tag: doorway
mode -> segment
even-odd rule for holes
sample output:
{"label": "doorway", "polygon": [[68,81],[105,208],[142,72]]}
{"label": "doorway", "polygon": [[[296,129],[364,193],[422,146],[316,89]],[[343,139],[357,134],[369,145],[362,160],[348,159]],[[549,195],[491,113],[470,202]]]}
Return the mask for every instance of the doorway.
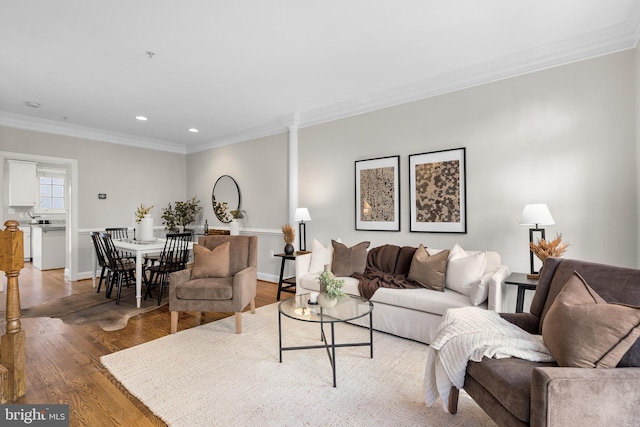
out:
{"label": "doorway", "polygon": [[0,216],[2,219],[2,224],[9,219],[21,220],[24,218],[14,218],[13,214],[9,213],[10,206],[8,206],[6,160],[10,159],[28,161],[45,164],[65,170],[67,178],[65,185],[66,196],[68,201],[66,212],[64,215],[66,224],[65,239],[65,260],[64,277],[70,281],[78,281],[78,209],[77,205],[78,195],[78,163],[76,159],[61,158],[57,157],[36,155],[24,153],[4,152],[0,152],[0,175],[5,183],[0,190],[3,195],[0,201]]}

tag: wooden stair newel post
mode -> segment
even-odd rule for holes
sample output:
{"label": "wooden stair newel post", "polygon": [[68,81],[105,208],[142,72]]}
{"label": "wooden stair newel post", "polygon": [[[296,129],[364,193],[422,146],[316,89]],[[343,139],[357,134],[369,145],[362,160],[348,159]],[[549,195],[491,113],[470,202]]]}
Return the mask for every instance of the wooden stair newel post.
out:
{"label": "wooden stair newel post", "polygon": [[23,232],[19,230],[17,221],[9,220],[4,223],[6,230],[0,230],[0,270],[5,271],[7,279],[6,300],[6,332],[1,339],[0,363],[3,369],[2,376],[2,387],[0,398],[1,402],[13,401],[25,395],[25,334],[21,327],[21,313],[18,278],[20,271],[24,266],[24,255]]}

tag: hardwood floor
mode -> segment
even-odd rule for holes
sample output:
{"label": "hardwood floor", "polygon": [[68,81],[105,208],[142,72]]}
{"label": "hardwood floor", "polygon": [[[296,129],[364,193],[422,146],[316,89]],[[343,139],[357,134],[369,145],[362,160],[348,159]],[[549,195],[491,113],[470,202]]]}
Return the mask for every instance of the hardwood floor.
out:
{"label": "hardwood floor", "polygon": [[[70,426],[160,426],[165,425],[113,378],[100,363],[100,356],[124,349],[168,335],[170,326],[168,304],[157,309],[131,318],[125,328],[119,331],[107,332],[94,325],[77,326],[64,324],[61,320],[48,318],[26,318],[21,320],[22,328],[26,334],[26,395],[14,403],[41,404],[70,404]],[[72,283],[64,279],[62,269],[42,272],[26,263],[19,277],[21,304],[23,308],[37,305],[48,300],[80,292],[94,292],[91,279]],[[179,331],[230,316],[233,313],[207,313],[202,316],[197,313],[180,313]],[[277,283],[258,281],[256,308],[276,302]],[[0,292],[1,331],[4,335],[6,294]],[[7,279],[2,272],[4,284]]]}

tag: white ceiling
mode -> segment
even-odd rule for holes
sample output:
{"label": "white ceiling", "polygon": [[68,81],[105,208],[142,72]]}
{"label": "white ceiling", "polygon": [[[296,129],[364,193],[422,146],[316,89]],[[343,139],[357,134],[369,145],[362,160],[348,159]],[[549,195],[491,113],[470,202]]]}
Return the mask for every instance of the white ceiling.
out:
{"label": "white ceiling", "polygon": [[[251,138],[282,132],[293,120],[303,127],[548,67],[634,47],[640,32],[640,0],[188,0],[0,0],[0,124],[183,153],[190,153]],[[42,104],[38,109],[27,106],[26,101]],[[134,120],[137,114],[150,118],[145,122]],[[199,129],[198,133],[187,132],[191,126]]]}

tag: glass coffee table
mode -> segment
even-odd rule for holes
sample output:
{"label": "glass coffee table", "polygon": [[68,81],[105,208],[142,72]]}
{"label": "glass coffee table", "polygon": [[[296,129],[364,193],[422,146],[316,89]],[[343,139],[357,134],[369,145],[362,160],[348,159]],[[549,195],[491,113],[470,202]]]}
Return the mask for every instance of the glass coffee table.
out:
{"label": "glass coffee table", "polygon": [[[279,349],[280,363],[282,363],[282,352],[286,351],[325,348],[331,364],[333,373],[333,387],[336,387],[336,361],[335,348],[365,346],[370,347],[370,358],[373,358],[373,340],[372,317],[373,304],[359,297],[348,296],[340,300],[333,308],[322,308],[318,305],[313,305],[309,303],[310,294],[300,294],[279,303],[278,309],[279,313]],[[282,347],[282,315],[295,320],[314,323],[319,323],[321,340],[325,344],[304,346]],[[369,341],[356,343],[335,343],[335,323],[345,322],[369,315]],[[327,341],[324,329],[325,323],[331,326],[331,343]]]}

